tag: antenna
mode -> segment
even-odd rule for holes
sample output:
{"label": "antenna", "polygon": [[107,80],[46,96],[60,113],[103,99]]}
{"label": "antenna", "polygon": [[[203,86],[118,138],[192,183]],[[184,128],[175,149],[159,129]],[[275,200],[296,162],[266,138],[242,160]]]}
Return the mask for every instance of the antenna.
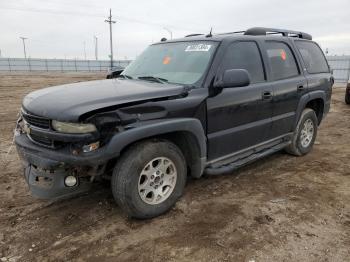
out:
{"label": "antenna", "polygon": [[212,37],[212,26],[208,35],[205,36],[207,37]]}

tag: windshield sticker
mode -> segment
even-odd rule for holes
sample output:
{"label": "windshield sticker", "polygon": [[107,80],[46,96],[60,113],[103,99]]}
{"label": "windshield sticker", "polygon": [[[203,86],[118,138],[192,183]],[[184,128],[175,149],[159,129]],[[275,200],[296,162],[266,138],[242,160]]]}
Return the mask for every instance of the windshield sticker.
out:
{"label": "windshield sticker", "polygon": [[192,52],[197,51],[208,52],[210,50],[211,46],[212,45],[204,44],[193,44],[195,45],[190,45],[186,47],[185,52]]}
{"label": "windshield sticker", "polygon": [[283,50],[282,49],[280,53],[282,60],[286,60],[287,56],[285,51]]}
{"label": "windshield sticker", "polygon": [[171,59],[171,57],[167,56],[166,55],[163,59],[163,64],[166,65],[170,63]]}

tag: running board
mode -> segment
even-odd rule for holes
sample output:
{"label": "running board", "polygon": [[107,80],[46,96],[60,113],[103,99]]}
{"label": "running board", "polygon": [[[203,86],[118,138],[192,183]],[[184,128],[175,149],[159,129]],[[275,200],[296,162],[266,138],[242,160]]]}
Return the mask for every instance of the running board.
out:
{"label": "running board", "polygon": [[246,157],[237,160],[231,163],[217,167],[208,166],[204,171],[204,174],[207,175],[212,176],[226,174],[231,172],[238,168],[248,164],[266,156],[270,155],[276,152],[281,150],[287,146],[292,142],[288,141],[287,142],[283,142],[276,145],[272,147],[252,154]]}

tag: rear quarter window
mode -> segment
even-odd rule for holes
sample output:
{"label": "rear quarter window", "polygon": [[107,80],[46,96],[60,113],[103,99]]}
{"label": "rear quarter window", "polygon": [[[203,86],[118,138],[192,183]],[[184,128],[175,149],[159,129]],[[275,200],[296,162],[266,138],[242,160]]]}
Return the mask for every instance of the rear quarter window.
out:
{"label": "rear quarter window", "polygon": [[299,50],[305,65],[307,72],[312,74],[315,73],[324,73],[329,72],[329,68],[326,60],[321,49],[320,49],[318,45],[313,42],[301,41],[295,41],[296,45]]}

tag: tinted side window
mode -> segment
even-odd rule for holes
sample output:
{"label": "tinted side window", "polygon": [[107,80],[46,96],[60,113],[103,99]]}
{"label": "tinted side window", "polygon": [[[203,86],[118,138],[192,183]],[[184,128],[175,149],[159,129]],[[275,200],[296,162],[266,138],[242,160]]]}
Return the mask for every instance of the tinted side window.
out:
{"label": "tinted side window", "polygon": [[260,53],[257,44],[254,42],[237,42],[230,45],[227,50],[225,56],[223,60],[223,64],[224,70],[231,69],[245,69],[249,72],[251,79],[251,83],[255,83],[265,81],[265,76],[262,62]]}
{"label": "tinted side window", "polygon": [[285,43],[279,42],[270,41],[266,43],[267,55],[269,59],[270,65],[271,67],[273,80],[277,80],[284,79],[292,77],[297,76],[299,73],[295,58],[290,48]]}
{"label": "tinted side window", "polygon": [[300,52],[306,67],[307,71],[310,73],[318,73],[329,72],[329,69],[325,58],[321,50],[316,44],[312,42],[301,41],[297,41],[295,42]]}

